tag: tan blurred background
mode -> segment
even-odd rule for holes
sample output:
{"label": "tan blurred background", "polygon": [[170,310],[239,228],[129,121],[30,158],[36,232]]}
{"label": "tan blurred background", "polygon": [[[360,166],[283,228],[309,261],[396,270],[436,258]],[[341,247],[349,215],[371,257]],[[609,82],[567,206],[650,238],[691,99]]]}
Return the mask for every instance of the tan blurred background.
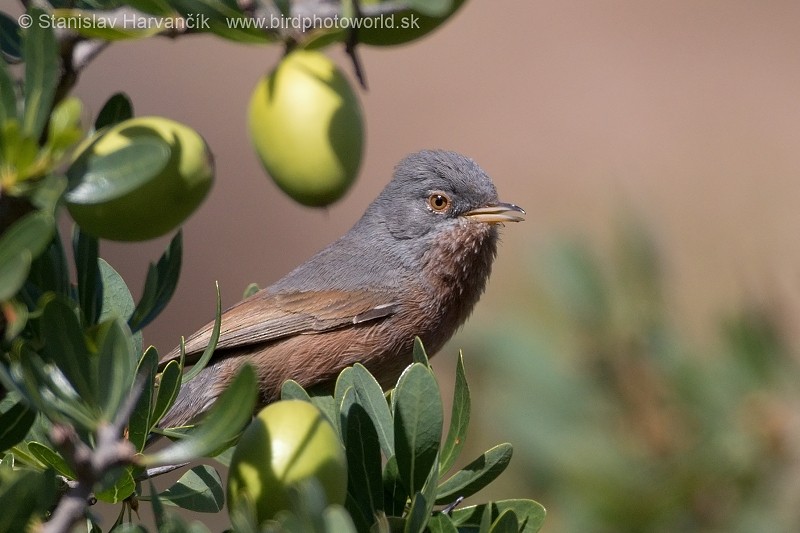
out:
{"label": "tan blurred background", "polygon": [[[93,115],[114,91],[127,91],[138,115],[157,114],[188,123],[205,135],[217,162],[217,182],[209,199],[184,227],[184,268],[179,289],[164,314],[147,332],[147,341],[166,351],[213,316],[215,280],[219,280],[225,305],[234,303],[250,281],[266,286],[346,230],[388,180],[394,164],[406,153],[423,148],[448,148],[471,155],[495,180],[502,199],[524,206],[530,214],[527,222],[506,229],[493,280],[472,320],[488,325],[510,297],[528,256],[555,234],[572,233],[606,242],[615,216],[622,207],[633,210],[651,225],[667,259],[668,294],[676,319],[700,336],[719,309],[751,295],[766,299],[778,296],[790,310],[799,296],[800,148],[800,3],[794,1],[710,0],[650,0],[526,2],[470,0],[454,19],[431,36],[406,47],[361,50],[370,89],[362,94],[367,127],[367,149],[361,176],[346,198],[328,210],[303,209],[283,196],[261,170],[246,133],[245,114],[250,92],[259,77],[274,66],[282,51],[275,47],[243,46],[208,38],[162,39],[115,44],[86,70],[76,91]],[[158,259],[167,239],[141,245],[103,243],[102,253],[123,275],[138,296],[148,262]],[[460,336],[446,348],[441,373],[449,374]],[[342,49],[334,48],[328,53],[352,75]],[[503,435],[492,435],[488,444],[504,440]]]}

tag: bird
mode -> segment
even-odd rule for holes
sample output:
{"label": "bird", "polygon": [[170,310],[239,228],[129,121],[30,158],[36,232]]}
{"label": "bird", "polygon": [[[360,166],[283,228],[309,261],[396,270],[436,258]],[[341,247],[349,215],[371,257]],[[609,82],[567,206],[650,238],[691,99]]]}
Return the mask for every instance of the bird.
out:
{"label": "bird", "polygon": [[[396,165],[392,178],[349,231],[276,282],[237,303],[221,314],[221,330],[215,352],[206,367],[192,380],[183,385],[173,405],[159,425],[166,428],[190,424],[210,408],[246,361],[253,365],[259,384],[259,407],[278,400],[283,382],[291,378],[307,389],[331,389],[340,371],[356,363],[362,363],[386,390],[412,361],[414,338],[419,337],[429,354],[435,354],[466,321],[485,289],[497,251],[500,225],[524,220],[526,211],[514,204],[501,202],[491,178],[471,159],[454,151],[424,150],[406,156]],[[185,340],[186,364],[195,362],[211,340],[213,321]],[[160,367],[181,357],[179,346],[160,360]]]}

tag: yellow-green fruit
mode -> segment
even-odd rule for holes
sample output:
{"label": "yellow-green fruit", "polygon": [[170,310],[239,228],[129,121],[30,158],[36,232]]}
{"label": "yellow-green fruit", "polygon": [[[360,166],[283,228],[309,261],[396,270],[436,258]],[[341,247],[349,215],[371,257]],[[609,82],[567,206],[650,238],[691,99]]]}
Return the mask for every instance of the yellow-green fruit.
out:
{"label": "yellow-green fruit", "polygon": [[[406,10],[398,13],[372,18],[369,24],[365,23],[358,31],[358,40],[362,43],[377,46],[387,46],[404,44],[423,37],[437,28],[448,19],[464,4],[466,0],[453,0],[450,9],[441,16],[427,16],[413,10]],[[378,0],[365,0],[363,5],[370,5],[382,3]]]}
{"label": "yellow-green fruit", "polygon": [[340,70],[324,54],[299,49],[287,55],[273,71],[258,82],[250,101],[248,122],[251,139],[266,171],[283,191],[299,203],[311,206],[326,206],[343,196],[357,176],[362,157],[364,133],[361,109],[357,96]]}
{"label": "yellow-green fruit", "polygon": [[99,132],[79,148],[70,170],[80,174],[83,169],[91,168],[92,158],[109,155],[131,145],[135,140],[153,138],[163,140],[170,149],[169,158],[164,167],[155,176],[118,196],[82,194],[72,190],[65,198],[69,212],[81,228],[92,235],[106,239],[124,241],[139,241],[162,236],[179,226],[202,202],[211,188],[214,174],[212,157],[204,140],[196,131],[185,125],[162,117],[139,117],[127,120]]}
{"label": "yellow-green fruit", "polygon": [[234,451],[230,465],[227,490],[229,510],[234,510],[245,497],[253,504],[259,523],[273,517],[278,512],[289,508],[289,487],[299,482],[316,478],[324,490],[329,504],[344,504],[347,490],[347,471],[344,450],[334,429],[313,404],[299,400],[286,400],[271,404],[262,410],[243,433]]}

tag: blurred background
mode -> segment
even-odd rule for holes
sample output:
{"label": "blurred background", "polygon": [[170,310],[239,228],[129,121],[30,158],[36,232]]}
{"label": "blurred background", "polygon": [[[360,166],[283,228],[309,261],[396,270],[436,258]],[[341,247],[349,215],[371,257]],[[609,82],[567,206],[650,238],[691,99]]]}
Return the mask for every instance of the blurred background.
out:
{"label": "blurred background", "polygon": [[[370,89],[361,93],[367,126],[367,151],[359,180],[345,199],[326,210],[302,208],[281,194],[262,170],[245,131],[246,106],[257,79],[277,64],[280,48],[238,45],[211,38],[162,39],[114,44],[86,70],[76,91],[93,117],[112,92],[127,90],[139,115],[158,114],[189,124],[204,134],[216,157],[217,181],[210,197],[184,228],[184,267],[178,291],[164,314],[146,332],[146,341],[165,351],[213,317],[215,279],[220,283],[224,306],[236,302],[250,281],[265,287],[348,229],[391,176],[393,166],[404,154],[424,148],[447,148],[470,155],[493,177],[502,199],[525,207],[529,220],[505,229],[493,278],[473,317],[433,362],[444,384],[453,378],[457,350],[463,349],[477,419],[470,430],[466,459],[503,440],[516,446],[512,468],[478,499],[534,498],[549,509],[544,532],[796,531],[800,525],[800,429],[795,345],[798,340],[800,189],[800,4],[794,1],[706,0],[646,0],[529,2],[469,0],[451,21],[427,38],[404,47],[360,49]],[[168,239],[138,245],[103,243],[102,254],[139,293],[148,262],[157,260]],[[351,75],[352,69],[340,46],[327,51]]]}

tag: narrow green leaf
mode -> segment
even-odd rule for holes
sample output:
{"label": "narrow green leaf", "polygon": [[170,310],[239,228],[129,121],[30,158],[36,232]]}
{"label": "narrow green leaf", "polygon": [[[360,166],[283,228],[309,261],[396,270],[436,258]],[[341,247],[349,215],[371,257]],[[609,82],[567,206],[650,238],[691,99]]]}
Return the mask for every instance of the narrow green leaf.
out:
{"label": "narrow green leaf", "polygon": [[431,533],[458,533],[457,529],[448,515],[442,513],[438,513],[430,517],[428,524],[428,531]]}
{"label": "narrow green leaf", "polygon": [[173,505],[192,511],[207,513],[215,513],[222,510],[224,503],[224,492],[220,476],[214,468],[207,465],[199,465],[189,470],[173,485],[159,494],[159,498],[166,504]]}
{"label": "narrow green leaf", "polygon": [[98,239],[85,233],[76,225],[73,230],[73,251],[77,275],[78,300],[85,322],[87,326],[95,325],[99,319],[103,304],[103,287],[98,260],[99,246]]}
{"label": "narrow green leaf", "polygon": [[131,101],[125,93],[119,92],[113,95],[108,99],[99,112],[94,124],[95,130],[99,130],[105,127],[112,126],[118,123],[133,117],[133,107]]}
{"label": "narrow green leaf", "polygon": [[451,503],[459,497],[468,497],[476,493],[497,478],[507,467],[511,459],[513,451],[511,444],[505,443],[496,446],[487,451],[448,479],[439,486],[436,499],[436,504],[443,505]]}
{"label": "narrow green leaf", "polygon": [[205,367],[210,360],[215,350],[219,338],[221,323],[221,316],[222,312],[220,291],[218,282],[215,283],[216,295],[216,310],[215,321],[209,341],[208,345],[199,359],[186,374],[182,378],[184,383],[194,379]]}
{"label": "narrow green leaf", "polygon": [[72,286],[69,277],[70,270],[63,247],[60,235],[56,233],[42,254],[32,262],[28,282],[24,289],[28,303],[33,307],[45,292],[52,292],[63,297],[72,297]]}
{"label": "narrow green leaf", "polygon": [[207,17],[204,21],[211,32],[225,38],[236,42],[255,43],[269,42],[272,38],[262,29],[250,28],[245,25],[247,18],[242,12],[234,0],[170,0],[170,4],[179,12],[186,17],[194,17],[203,16]]}
{"label": "narrow green leaf", "polygon": [[311,398],[304,388],[295,381],[290,379],[282,383],[281,392],[281,400],[292,400],[290,399],[305,401],[311,403]]}
{"label": "narrow green leaf", "polygon": [[425,482],[436,459],[442,433],[443,417],[441,399],[437,382],[429,369],[421,363],[415,363],[406,368],[399,380],[394,395],[394,418],[395,448],[399,473],[410,494],[419,491]]}
{"label": "narrow green leaf", "polygon": [[397,465],[396,457],[392,456],[386,463],[383,473],[384,511],[391,516],[401,516],[404,512],[405,505],[408,499],[408,494],[400,479],[400,476]]}
{"label": "narrow green leaf", "polygon": [[28,251],[33,260],[45,250],[52,240],[55,230],[55,221],[51,214],[39,211],[35,211],[26,215],[17,221],[4,232],[0,238],[0,263],[16,257],[23,251]]}
{"label": "narrow green leaf", "polygon": [[516,515],[512,509],[506,509],[505,511],[501,512],[497,519],[493,523],[490,529],[490,533],[518,533],[519,527],[518,521]]}
{"label": "narrow green leaf", "polygon": [[445,473],[451,468],[459,456],[465,442],[470,419],[471,407],[470,393],[464,370],[463,354],[459,353],[457,364],[455,384],[449,430],[441,454],[440,473]]}
{"label": "narrow green leaf", "polygon": [[423,344],[421,339],[419,337],[415,337],[414,339],[412,355],[413,357],[413,362],[422,364],[427,367],[430,367],[429,358]]}
{"label": "narrow green leaf", "polygon": [[161,256],[156,265],[150,264],[142,296],[129,320],[130,327],[134,331],[138,331],[150,323],[164,308],[172,297],[177,286],[182,262],[182,232],[179,230],[171,241],[167,249]]}
{"label": "narrow green leaf", "polygon": [[142,355],[138,363],[136,376],[144,376],[144,388],[131,415],[128,426],[128,439],[139,452],[143,451],[148,439],[149,433],[153,426],[153,422],[155,378],[158,366],[158,352],[152,345]]}
{"label": "narrow green leaf", "polygon": [[200,424],[187,433],[186,438],[152,455],[143,457],[143,462],[149,466],[182,463],[211,453],[220,448],[222,444],[231,440],[240,432],[250,419],[255,405],[257,390],[256,373],[249,364],[244,364],[229,387],[221,394]]}
{"label": "narrow green leaf", "polygon": [[27,407],[24,403],[20,401],[14,404],[0,415],[0,452],[4,452],[24,439],[36,418],[36,412]]}
{"label": "narrow green leaf", "polygon": [[88,149],[70,166],[67,172],[70,188],[65,195],[65,199],[69,204],[88,205],[102,204],[119,198],[143,186],[158,176],[170,158],[171,150],[165,141],[151,136],[131,139],[130,144],[103,155],[97,155]]}
{"label": "narrow green leaf", "polygon": [[117,318],[111,321],[102,339],[101,349],[98,355],[99,359],[98,372],[100,380],[97,388],[99,395],[98,401],[106,421],[112,421],[119,407],[130,391],[135,377],[136,354],[133,347],[132,335],[126,323]]}
{"label": "narrow green leaf", "polygon": [[136,489],[136,483],[133,477],[132,472],[133,467],[127,467],[122,469],[115,469],[107,473],[95,494],[98,500],[112,504],[120,503],[132,495]]}
{"label": "narrow green leaf", "polygon": [[438,453],[430,470],[428,478],[426,480],[421,492],[425,499],[426,505],[426,515],[430,517],[435,503],[439,479],[439,466]]}
{"label": "narrow green leaf", "polygon": [[422,14],[433,17],[438,17],[446,15],[451,8],[453,0],[407,0],[408,6]]}
{"label": "narrow green leaf", "polygon": [[94,388],[92,379],[96,366],[96,359],[90,356],[85,341],[81,327],[75,314],[69,306],[58,298],[54,298],[46,304],[42,312],[41,323],[42,334],[44,342],[43,353],[46,359],[55,363],[84,402],[90,405],[97,405],[97,392]]}
{"label": "narrow green leaf", "polygon": [[428,505],[423,495],[419,492],[417,492],[412,499],[411,507],[406,518],[404,529],[404,533],[423,533],[426,528],[428,520],[430,516],[427,510]]}
{"label": "narrow green leaf", "polygon": [[15,255],[7,254],[0,263],[0,301],[8,300],[15,296],[24,285],[29,273],[31,265],[31,256],[29,250],[23,250]]}
{"label": "narrow green leaf", "polygon": [[[342,413],[342,432],[344,438],[348,469],[348,492],[361,508],[362,512],[365,516],[373,516],[379,511],[383,511],[383,487],[380,448],[378,436],[372,421],[362,404],[356,403],[350,403]],[[354,392],[348,396],[355,396]]]}
{"label": "narrow green leaf", "polygon": [[153,484],[152,479],[148,479],[151,497],[151,505],[156,524],[157,531],[163,531],[165,523],[166,517],[163,505]]}
{"label": "narrow green leaf", "polygon": [[353,380],[353,371],[352,367],[347,367],[343,370],[342,370],[337,378],[334,391],[334,398],[337,406],[341,406],[344,395],[346,390],[354,385]]}
{"label": "narrow green leaf", "polygon": [[28,443],[28,451],[40,462],[55,469],[59,474],[69,479],[75,479],[76,475],[72,469],[62,457],[58,453],[47,446],[41,443],[33,441]]}
{"label": "narrow green leaf", "polygon": [[156,398],[155,406],[152,412],[151,429],[157,425],[170,409],[178,395],[182,381],[182,372],[179,362],[172,360],[162,370]]}
{"label": "narrow green leaf", "polygon": [[243,292],[243,299],[245,299],[251,296],[256,293],[260,290],[259,286],[255,283],[250,283],[245,289]]}
{"label": "narrow green leaf", "polygon": [[513,510],[520,525],[519,533],[535,533],[539,531],[543,524],[546,514],[545,508],[533,500],[517,499],[495,501],[489,504],[484,504],[457,509],[451,513],[452,522],[458,527],[480,524],[482,518],[485,514],[489,523],[507,509]]}
{"label": "narrow green leaf", "polygon": [[363,407],[373,423],[379,439],[380,447],[385,457],[395,456],[394,445],[394,432],[392,415],[382,389],[377,381],[362,364],[356,363],[352,368],[352,379],[357,401]]}
{"label": "narrow green leaf", "polygon": [[[101,257],[98,261],[103,287],[103,300],[102,309],[98,322],[104,322],[113,318],[119,318],[126,320],[134,310],[134,302],[130,292],[125,282],[116,270],[104,260]],[[142,335],[140,331],[133,334],[134,352],[138,354],[142,352]]]}
{"label": "narrow green leaf", "polygon": [[28,14],[32,19],[33,23],[24,33],[22,52],[25,63],[25,73],[23,130],[34,139],[39,139],[42,135],[50,114],[58,81],[59,69],[58,49],[55,37],[51,26],[47,24],[38,24],[42,17],[47,17],[46,13],[38,7],[28,10]]}
{"label": "narrow green leaf", "polygon": [[[4,124],[8,121],[13,120],[18,121],[16,93],[15,86],[9,73],[6,62],[0,57],[0,125]],[[0,48],[2,50],[5,37],[10,35],[10,31],[0,29]],[[0,13],[0,25],[5,18],[5,14]]]}

